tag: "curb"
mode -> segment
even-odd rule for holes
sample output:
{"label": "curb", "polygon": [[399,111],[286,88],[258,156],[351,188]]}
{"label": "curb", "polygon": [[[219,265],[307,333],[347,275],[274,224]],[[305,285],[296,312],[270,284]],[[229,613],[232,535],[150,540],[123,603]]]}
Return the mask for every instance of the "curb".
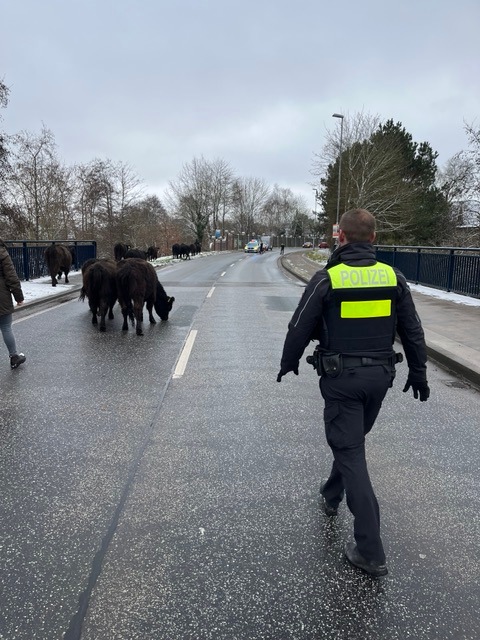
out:
{"label": "curb", "polygon": [[308,276],[303,274],[296,269],[294,265],[290,264],[287,256],[279,256],[278,260],[282,269],[283,269],[292,275],[306,284],[310,281],[312,273]]}

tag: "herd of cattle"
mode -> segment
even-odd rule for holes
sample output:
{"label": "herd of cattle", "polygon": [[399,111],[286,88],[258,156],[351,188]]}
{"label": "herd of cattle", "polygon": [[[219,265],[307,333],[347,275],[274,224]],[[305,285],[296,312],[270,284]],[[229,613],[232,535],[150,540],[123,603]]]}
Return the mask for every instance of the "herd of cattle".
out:
{"label": "herd of cattle", "polygon": [[186,259],[190,259],[191,256],[195,256],[201,252],[201,246],[198,240],[193,243],[189,245],[183,243],[181,244],[176,243],[172,245],[172,258]]}
{"label": "herd of cattle", "polygon": [[[114,247],[114,258],[118,261],[125,258],[130,258],[134,257],[149,260],[154,260],[158,258],[159,249],[154,246],[149,246],[146,251],[136,248],[132,248],[128,245],[123,243],[117,243]],[[172,259],[190,259],[190,257],[198,255],[201,251],[201,246],[197,239],[195,242],[190,244],[181,243],[176,243],[172,245]]]}
{"label": "herd of cattle", "polygon": [[[137,335],[142,335],[143,309],[146,303],[150,324],[157,324],[153,314],[153,308],[162,321],[167,321],[175,298],[168,296],[158,279],[155,268],[148,262],[146,253],[136,249],[125,250],[124,256],[118,258],[118,244],[114,252],[116,259],[106,258],[91,258],[82,265],[82,286],[80,294],[81,301],[87,298],[92,317],[92,324],[98,324],[97,314],[100,318],[99,331],[106,331],[105,318],[113,319],[113,307],[118,300],[123,316],[122,330],[128,330],[128,319],[134,327]],[[56,286],[58,278],[65,274],[65,283],[69,283],[68,276],[72,262],[72,253],[68,246],[53,244],[45,250],[45,258],[52,280],[52,286]]]}

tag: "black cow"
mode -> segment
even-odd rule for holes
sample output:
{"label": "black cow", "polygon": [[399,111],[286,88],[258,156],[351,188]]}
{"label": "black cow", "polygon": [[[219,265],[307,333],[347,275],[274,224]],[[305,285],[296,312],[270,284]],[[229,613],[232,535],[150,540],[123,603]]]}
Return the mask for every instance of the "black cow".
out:
{"label": "black cow", "polygon": [[185,260],[190,258],[190,245],[188,245],[184,243],[183,242],[180,246],[180,257]]}
{"label": "black cow", "polygon": [[140,259],[147,260],[147,253],[144,251],[140,249],[136,248],[132,248],[127,251],[124,257],[127,258],[138,258]]}
{"label": "black cow", "polygon": [[172,259],[179,258],[181,257],[180,246],[180,244],[176,243],[172,245]]}
{"label": "black cow", "polygon": [[156,312],[162,320],[166,321],[174,301],[174,297],[168,297],[158,279],[154,267],[145,260],[136,258],[128,258],[118,263],[117,272],[117,283],[118,299],[121,307],[124,320],[122,330],[128,330],[128,318],[136,328],[136,335],[143,335],[142,327],[143,317],[143,307],[146,302],[150,324],[156,324],[152,311],[154,307]]}
{"label": "black cow", "polygon": [[113,308],[117,300],[117,289],[116,278],[117,264],[114,260],[108,259],[93,260],[89,265],[85,266],[86,262],[82,267],[83,283],[79,298],[82,302],[87,296],[92,316],[92,324],[97,325],[97,312],[100,316],[100,324],[99,328],[102,333],[106,330],[105,318],[107,314],[109,319],[114,319]]}
{"label": "black cow", "polygon": [[84,275],[87,268],[99,260],[96,258],[91,258],[89,259],[88,259],[83,263],[81,268],[82,276]]}
{"label": "black cow", "polygon": [[156,260],[158,257],[158,248],[154,246],[149,246],[147,249],[147,259],[150,260]]}
{"label": "black cow", "polygon": [[114,257],[116,261],[119,261],[125,257],[125,255],[130,248],[130,245],[122,243],[116,243],[114,246]]}
{"label": "black cow", "polygon": [[51,278],[52,278],[52,286],[56,286],[58,281],[56,280],[61,278],[63,272],[65,275],[65,284],[69,284],[68,274],[72,264],[72,255],[67,246],[53,243],[48,247],[46,248],[44,254]]}
{"label": "black cow", "polygon": [[72,258],[72,266],[76,268],[76,260],[77,258],[76,249],[75,245],[68,245],[68,247],[67,247],[71,254]]}

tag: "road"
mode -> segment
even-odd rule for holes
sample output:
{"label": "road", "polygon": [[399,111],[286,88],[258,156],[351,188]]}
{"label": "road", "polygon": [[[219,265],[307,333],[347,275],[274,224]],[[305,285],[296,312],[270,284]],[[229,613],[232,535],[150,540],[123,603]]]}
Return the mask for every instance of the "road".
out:
{"label": "road", "polygon": [[275,252],[261,256],[227,253],[166,266],[158,272],[167,293],[177,298],[169,322],[145,327],[145,336],[122,332],[119,309],[103,335],[91,324],[87,304],[74,300],[25,316],[14,326],[19,343],[28,355],[27,365],[15,371],[1,369],[0,456],[1,640],[266,639],[472,640],[478,637],[479,567],[479,500],[478,461],[480,394],[434,365],[429,367],[430,401],[422,404],[401,392],[407,371],[403,364],[368,441],[369,470],[381,505],[382,529],[390,573],[382,580],[372,579],[345,563],[342,545],[351,538],[352,520],[343,504],[338,518],[329,521],[318,509],[318,488],[332,460],[324,438],[318,378],[303,360],[299,377],[291,375],[275,383],[287,324],[304,286],[279,271]]}

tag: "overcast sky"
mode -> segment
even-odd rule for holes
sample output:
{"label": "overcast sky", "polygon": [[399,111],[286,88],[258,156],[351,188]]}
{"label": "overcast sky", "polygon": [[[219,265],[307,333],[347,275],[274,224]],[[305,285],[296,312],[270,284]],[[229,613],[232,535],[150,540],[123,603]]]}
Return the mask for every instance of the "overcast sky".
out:
{"label": "overcast sky", "polygon": [[307,0],[0,0],[0,77],[10,89],[10,101],[0,126],[10,134],[23,130],[39,133],[43,124],[54,133],[60,157],[69,165],[100,158],[127,163],[146,183],[146,192],[161,195],[170,180],[175,179],[184,164],[203,155],[208,160],[225,159],[237,175],[259,177],[303,195],[313,209],[312,170],[313,154],[322,150],[326,132],[340,125],[332,116],[335,111],[351,117],[360,112],[400,121],[416,142],[428,141],[439,154],[439,167],[457,151],[468,148],[463,122],[480,125],[480,48],[478,44],[480,21],[480,0],[374,0],[331,2]]}

